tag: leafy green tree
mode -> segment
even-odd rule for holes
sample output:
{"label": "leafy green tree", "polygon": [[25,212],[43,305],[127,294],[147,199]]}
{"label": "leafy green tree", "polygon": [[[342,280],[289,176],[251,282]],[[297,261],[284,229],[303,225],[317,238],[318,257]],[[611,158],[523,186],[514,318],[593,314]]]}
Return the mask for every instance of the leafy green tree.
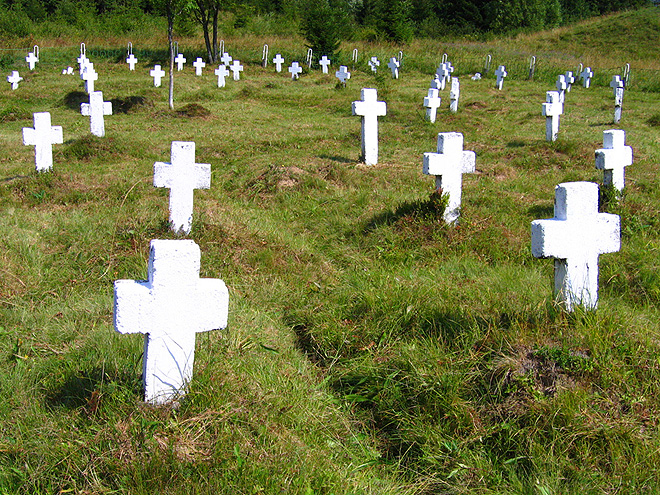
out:
{"label": "leafy green tree", "polygon": [[341,0],[311,0],[302,5],[301,20],[301,31],[307,42],[307,46],[312,49],[316,58],[326,55],[330,58],[334,57],[339,48],[341,40],[346,35],[350,21],[348,14],[348,4]]}
{"label": "leafy green tree", "polygon": [[194,0],[192,11],[193,15],[200,24],[202,28],[203,34],[209,62],[217,62],[221,54],[218,53],[218,20],[222,2],[219,0]]}

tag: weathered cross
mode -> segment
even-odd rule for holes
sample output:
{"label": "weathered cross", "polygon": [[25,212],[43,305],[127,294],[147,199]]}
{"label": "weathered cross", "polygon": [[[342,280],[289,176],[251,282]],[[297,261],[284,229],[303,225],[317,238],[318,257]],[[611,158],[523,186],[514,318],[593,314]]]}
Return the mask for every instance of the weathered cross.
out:
{"label": "weathered cross", "polygon": [[503,85],[503,81],[505,77],[509,74],[505,71],[505,66],[501,64],[495,72],[496,78],[496,84],[495,88],[499,90],[501,90]]}
{"label": "weathered cross", "polygon": [[392,77],[397,80],[399,76],[399,69],[400,65],[396,57],[392,57],[389,62],[388,65],[392,73]]}
{"label": "weathered cross", "polygon": [[79,71],[81,74],[83,70],[86,65],[91,62],[89,60],[84,53],[81,52],[80,56],[76,59],[79,64]]}
{"label": "weathered cross", "polygon": [[363,88],[361,91],[361,101],[356,101],[352,102],[352,114],[362,116],[362,157],[366,165],[375,165],[378,161],[378,117],[386,115],[386,103],[377,101],[377,89],[369,88]]}
{"label": "weathered cross", "polygon": [[319,61],[319,64],[322,68],[322,73],[324,74],[328,74],[328,67],[329,67],[331,63],[330,58],[329,60],[325,54]]}
{"label": "weathered cross", "polygon": [[555,91],[548,91],[546,94],[546,103],[542,103],[542,115],[546,117],[546,140],[551,142],[556,140],[558,136],[559,126],[560,123],[559,118],[563,111],[563,104],[560,100],[559,92]]}
{"label": "weathered cross", "polygon": [[39,59],[34,52],[29,52],[28,56],[25,59],[28,64],[30,70],[34,70],[35,66],[36,63],[39,62]]}
{"label": "weathered cross", "polygon": [[581,73],[580,75],[582,79],[584,88],[588,88],[590,87],[591,79],[593,76],[593,72],[590,67],[586,67]]}
{"label": "weathered cross", "polygon": [[454,71],[454,68],[451,62],[447,61],[443,64],[445,64],[446,75],[445,76],[446,82],[449,82],[451,77],[451,75]]}
{"label": "weathered cross", "polygon": [[161,85],[162,79],[165,75],[165,71],[160,68],[162,67],[158,64],[156,64],[152,70],[150,72],[150,76],[154,78],[154,86],[156,87],[160,87]]}
{"label": "weathered cross", "polygon": [[201,77],[202,73],[202,70],[205,66],[206,65],[202,58],[197,58],[195,62],[192,65],[194,66],[196,75]]}
{"label": "weathered cross", "polygon": [[85,89],[88,94],[94,92],[95,81],[98,80],[98,74],[94,68],[94,64],[90,62],[85,65],[82,70],[80,75],[81,79],[85,81]]}
{"label": "weathered cross", "polygon": [[604,253],[617,252],[620,248],[620,219],[618,215],[598,212],[598,185],[590,182],[570,182],[559,184],[555,189],[554,219],[534,220],[531,225],[531,250],[534,257],[545,258],[550,257],[555,258],[554,289],[555,296],[564,306],[567,311],[572,311],[578,304],[588,309],[596,309],[598,299],[598,256]]}
{"label": "weathered cross", "polygon": [[134,55],[132,52],[127,58],[126,61],[129,66],[129,70],[134,71],[135,69],[135,65],[137,64],[138,60]]}
{"label": "weathered cross", "polygon": [[183,70],[184,64],[185,64],[187,60],[182,53],[178,53],[174,60],[174,61],[177,65],[177,71],[179,71]]}
{"label": "weathered cross", "polygon": [[460,95],[460,85],[458,77],[451,77],[450,101],[450,111],[454,113],[458,112],[458,103]]}
{"label": "weathered cross", "polygon": [[575,82],[575,78],[572,71],[568,71],[565,73],[565,77],[566,85],[567,85],[566,92],[570,92],[571,90],[572,84],[576,83]]}
{"label": "weathered cross", "polygon": [[227,66],[231,63],[233,59],[229,54],[230,53],[224,52],[220,60],[223,64]]}
{"label": "weathered cross", "polygon": [[95,91],[89,94],[90,102],[81,104],[81,115],[90,117],[90,129],[92,134],[101,137],[105,136],[104,119],[104,115],[112,115],[112,102],[103,102],[103,95],[101,91]]}
{"label": "weathered cross", "polygon": [[622,108],[624,93],[624,87],[618,87],[614,89],[615,101],[614,123],[618,123],[620,121],[622,113]]}
{"label": "weathered cross", "polygon": [[49,112],[33,113],[34,124],[34,128],[22,128],[23,144],[28,145],[35,146],[35,163],[37,172],[43,172],[51,170],[53,165],[52,148],[52,144],[63,144],[63,131],[61,126],[51,126],[51,117]]}
{"label": "weathered cross", "polygon": [[377,69],[379,65],[380,67],[380,62],[376,56],[372,56],[368,63],[373,73],[377,72]]}
{"label": "weathered cross", "polygon": [[625,145],[625,130],[605,130],[603,133],[603,149],[599,149],[595,151],[595,164],[596,168],[604,171],[604,177],[603,184],[606,186],[612,186],[621,194],[625,185],[625,167],[633,164],[633,152],[632,147]]}
{"label": "weathered cross", "polygon": [[294,61],[291,66],[288,70],[291,74],[292,80],[297,80],[299,76],[300,73],[302,73],[303,68],[299,66],[299,63]]}
{"label": "weathered cross", "polygon": [[339,80],[342,84],[346,85],[347,80],[349,80],[352,74],[348,71],[347,66],[340,66],[339,70],[335,73],[335,75]]}
{"label": "weathered cross", "polygon": [[282,65],[285,61],[285,59],[278,53],[274,59],[273,58],[273,63],[275,64],[277,73],[280,73],[282,69]]}
{"label": "weathered cross", "polygon": [[189,233],[192,225],[193,207],[193,189],[210,189],[211,169],[209,164],[201,164],[195,163],[195,142],[185,142],[173,141],[171,145],[171,163],[158,162],[154,163],[154,179],[153,183],[155,187],[164,187],[170,189],[169,209],[170,213],[170,227],[176,233]]}
{"label": "weathered cross", "polygon": [[437,147],[437,153],[424,153],[423,162],[423,174],[435,175],[435,186],[437,191],[442,194],[448,194],[448,203],[443,215],[445,222],[452,225],[457,222],[460,215],[460,210],[462,190],[462,173],[475,173],[476,157],[475,151],[463,151],[464,139],[462,133],[452,132],[438,134]]}
{"label": "weathered cross", "polygon": [[616,97],[616,90],[620,88],[624,88],[624,82],[619,75],[615,75],[612,79],[609,86],[613,89],[613,93]]}
{"label": "weathered cross", "polygon": [[440,78],[438,73],[436,73],[432,82],[431,83],[430,88],[439,90],[443,90],[445,86],[444,77],[442,79]]}
{"label": "weathered cross", "polygon": [[8,77],[7,75],[7,80],[11,85],[11,89],[14,90],[18,89],[18,83],[24,79],[20,76],[18,71],[12,71],[12,72]]}
{"label": "weathered cross", "polygon": [[426,115],[427,120],[434,124],[436,119],[437,111],[441,104],[441,99],[439,95],[439,90],[435,88],[431,88],[428,91],[428,95],[424,99],[423,105],[427,108]]}
{"label": "weathered cross", "polygon": [[558,76],[556,83],[556,87],[559,95],[559,101],[563,104],[565,101],[565,93],[567,89],[567,84],[565,74],[564,76],[563,74]]}
{"label": "weathered cross", "polygon": [[214,71],[215,74],[218,78],[218,87],[225,87],[226,82],[226,78],[229,74],[229,70],[227,68],[224,64],[220,64],[218,68]]}
{"label": "weathered cross", "polygon": [[436,87],[440,90],[444,90],[446,85],[447,79],[449,72],[447,66],[444,61],[436,70],[436,75],[434,80]]}
{"label": "weathered cross", "polygon": [[185,393],[193,374],[196,333],[225,328],[227,324],[229,299],[227,287],[221,279],[199,278],[200,262],[200,248],[193,240],[151,240],[147,281],[117,280],[114,284],[114,329],[121,334],[140,333],[145,335],[143,363],[143,376],[145,401],[154,404],[163,404],[177,399]]}
{"label": "weathered cross", "polygon": [[243,66],[241,65],[239,60],[234,60],[232,64],[229,68],[232,72],[233,74],[233,80],[235,81],[239,81],[240,79],[240,72],[243,71]]}

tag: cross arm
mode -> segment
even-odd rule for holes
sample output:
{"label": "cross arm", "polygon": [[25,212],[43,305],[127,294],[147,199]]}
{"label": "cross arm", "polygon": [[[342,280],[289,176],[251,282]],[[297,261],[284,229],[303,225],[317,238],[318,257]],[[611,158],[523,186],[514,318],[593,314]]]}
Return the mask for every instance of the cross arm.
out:
{"label": "cross arm", "polygon": [[26,145],[36,145],[36,135],[37,137],[36,130],[33,128],[24,128],[22,129],[23,135],[23,144]]}
{"label": "cross arm", "polygon": [[228,290],[224,282],[218,279],[199,279],[197,286],[197,295],[195,299],[198,307],[194,310],[196,315],[198,326],[197,331],[207,331],[226,328],[228,317],[228,300],[229,302]]}
{"label": "cross arm", "polygon": [[123,334],[132,333],[149,333],[150,324],[153,319],[151,312],[150,304],[151,296],[150,292],[151,288],[147,281],[122,280],[117,280],[114,284],[114,327],[116,331]]}

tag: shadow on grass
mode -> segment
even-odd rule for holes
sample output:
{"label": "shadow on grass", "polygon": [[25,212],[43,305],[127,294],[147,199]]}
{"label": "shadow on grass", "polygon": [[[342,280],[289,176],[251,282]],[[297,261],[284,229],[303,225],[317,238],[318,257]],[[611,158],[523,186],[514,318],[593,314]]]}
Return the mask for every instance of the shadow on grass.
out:
{"label": "shadow on grass", "polygon": [[153,105],[150,100],[143,96],[130,96],[124,99],[119,98],[111,99],[110,101],[112,105],[112,110],[115,115],[120,113],[127,114],[132,111],[144,107]]}
{"label": "shadow on grass", "polygon": [[89,96],[84,92],[78,91],[74,91],[66,94],[64,98],[64,105],[68,108],[75,111],[80,112],[80,107],[82,103],[89,103]]}
{"label": "shadow on grass", "polygon": [[528,208],[527,212],[532,218],[536,219],[553,218],[554,216],[554,206],[548,205],[534,205]]}
{"label": "shadow on grass", "polygon": [[429,199],[425,200],[406,201],[402,203],[393,211],[389,210],[375,215],[368,221],[363,230],[362,234],[368,234],[381,226],[392,225],[402,218],[409,217],[420,219],[438,221],[442,221],[444,212],[448,202],[448,196],[438,191],[431,193]]}

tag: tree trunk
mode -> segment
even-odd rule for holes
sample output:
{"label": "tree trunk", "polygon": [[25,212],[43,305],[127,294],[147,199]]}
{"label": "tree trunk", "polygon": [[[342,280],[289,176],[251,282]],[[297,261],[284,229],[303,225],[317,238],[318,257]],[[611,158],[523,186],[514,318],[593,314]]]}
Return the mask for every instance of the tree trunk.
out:
{"label": "tree trunk", "polygon": [[219,7],[216,3],[213,14],[213,51],[214,55],[213,62],[217,62],[222,55],[222,54],[218,53],[218,25]]}
{"label": "tree trunk", "polygon": [[172,12],[168,11],[168,38],[170,61],[169,86],[169,106],[172,111],[174,108],[173,100],[174,80],[174,62],[173,39],[173,27],[174,17]]}

